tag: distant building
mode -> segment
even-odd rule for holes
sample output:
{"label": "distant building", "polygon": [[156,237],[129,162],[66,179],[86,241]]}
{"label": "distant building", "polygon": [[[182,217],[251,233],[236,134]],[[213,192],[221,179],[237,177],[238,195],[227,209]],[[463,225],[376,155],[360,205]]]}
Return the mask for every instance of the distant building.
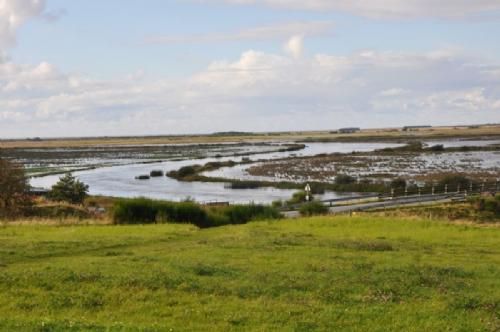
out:
{"label": "distant building", "polygon": [[362,129],[355,127],[351,127],[353,128],[342,128],[338,130],[339,133],[344,134],[355,133],[360,131]]}
{"label": "distant building", "polygon": [[426,126],[407,126],[403,127],[402,131],[406,131],[404,132],[411,131],[416,131],[422,129],[428,129],[433,127],[428,125]]}

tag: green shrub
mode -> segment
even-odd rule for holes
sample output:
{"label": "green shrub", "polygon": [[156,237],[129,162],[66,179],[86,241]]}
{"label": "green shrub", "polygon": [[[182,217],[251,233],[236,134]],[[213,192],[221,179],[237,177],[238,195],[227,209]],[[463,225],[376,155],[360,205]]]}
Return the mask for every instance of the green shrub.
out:
{"label": "green shrub", "polygon": [[477,210],[481,211],[482,212],[490,212],[497,216],[500,216],[500,200],[499,200],[492,197],[487,198],[484,197],[477,199],[476,203],[475,207],[476,205]]}
{"label": "green shrub", "polygon": [[301,206],[299,210],[300,214],[303,216],[309,216],[327,214],[328,212],[328,207],[323,204],[322,202],[316,201],[312,201]]}
{"label": "green shrub", "polygon": [[[303,191],[298,191],[293,194],[291,199],[286,202],[288,206],[289,205],[294,205],[306,202],[306,193]],[[312,199],[311,197],[310,195],[310,199]]]}
{"label": "green shrub", "polygon": [[122,199],[116,202],[112,213],[115,224],[141,224],[164,223],[189,223],[201,228],[220,226],[230,224],[242,224],[253,220],[274,219],[280,218],[281,216],[278,210],[272,207],[260,205],[237,205],[221,207],[215,207],[207,209],[193,202],[187,201],[178,203],[152,200],[144,198],[137,198],[133,199]]}
{"label": "green shrub", "polygon": [[80,181],[70,173],[68,173],[59,179],[59,181],[54,185],[52,187],[48,195],[51,200],[58,201],[62,201],[67,202],[73,204],[82,204],[87,196],[89,190],[89,186],[85,184]]}
{"label": "green shrub", "polygon": [[500,217],[500,194],[495,197],[473,197],[468,200],[471,207],[469,210],[473,211],[475,214],[475,218],[481,220],[498,220]]}
{"label": "green shrub", "polygon": [[174,203],[174,207],[172,215],[170,221],[176,223],[190,223],[202,228],[211,227],[211,222],[208,218],[207,212],[199,205],[195,203],[191,202],[182,202],[180,203]]}
{"label": "green shrub", "polygon": [[118,224],[142,224],[155,223],[157,218],[157,211],[155,202],[151,200],[144,198],[137,198],[133,199],[123,199],[116,201],[112,212],[113,216],[113,221]]}
{"label": "green shrub", "polygon": [[177,171],[178,176],[181,178],[182,178],[196,174],[196,170],[195,166],[184,166]]}
{"label": "green shrub", "polygon": [[220,212],[220,209],[213,208],[208,211],[208,219],[209,219],[211,223],[211,227],[217,227],[231,224],[231,222],[230,217]]}
{"label": "green shrub", "polygon": [[272,207],[277,208],[282,208],[284,206],[284,202],[281,200],[276,200],[272,202]]}
{"label": "green shrub", "polygon": [[190,223],[200,227],[208,227],[209,225],[206,211],[200,206],[191,202],[184,202],[178,203],[157,201],[144,198],[138,198],[134,199],[123,199],[116,202],[113,211],[113,219],[116,224],[140,224],[163,223],[169,222],[176,223]]}
{"label": "green shrub", "polygon": [[162,177],[164,176],[164,172],[161,170],[154,170],[150,172],[150,177]]}
{"label": "green shrub", "polygon": [[241,224],[246,223],[253,220],[276,219],[280,218],[280,213],[275,208],[268,206],[250,204],[252,205],[235,205],[224,208],[224,215],[228,216],[231,224]]}

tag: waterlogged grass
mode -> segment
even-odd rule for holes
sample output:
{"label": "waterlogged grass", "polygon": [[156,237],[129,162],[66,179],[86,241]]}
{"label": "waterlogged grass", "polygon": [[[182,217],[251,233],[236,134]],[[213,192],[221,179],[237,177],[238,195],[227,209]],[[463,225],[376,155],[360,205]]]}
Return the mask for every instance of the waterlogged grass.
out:
{"label": "waterlogged grass", "polygon": [[105,226],[52,227],[48,226],[10,226],[0,228],[0,330],[73,331],[87,330],[168,331],[258,330],[307,331],[497,331],[500,326],[500,228],[421,221],[364,217],[323,217],[275,222],[263,222],[201,230],[189,225]]}

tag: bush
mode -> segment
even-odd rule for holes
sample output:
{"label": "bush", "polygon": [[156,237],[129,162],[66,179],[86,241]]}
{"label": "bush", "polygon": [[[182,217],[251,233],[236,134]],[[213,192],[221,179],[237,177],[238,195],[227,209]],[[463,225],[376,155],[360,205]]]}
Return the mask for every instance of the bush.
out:
{"label": "bush", "polygon": [[173,215],[167,216],[167,221],[175,223],[190,223],[202,228],[210,227],[211,223],[208,217],[207,213],[202,207],[195,203],[191,202],[183,202],[179,203],[161,203],[161,205],[173,205],[172,214]]}
{"label": "bush", "polygon": [[197,226],[201,228],[220,226],[230,224],[242,224],[253,220],[270,219],[277,219],[282,217],[277,209],[271,207],[259,205],[237,205],[222,207],[214,207],[208,210],[196,203],[187,201],[178,203],[152,200],[144,198],[137,198],[135,199],[122,199],[116,202],[113,211],[113,219],[116,224],[142,224],[165,223],[189,223]]}
{"label": "bush", "polygon": [[284,202],[281,200],[276,200],[272,202],[272,207],[277,208],[283,208],[284,206]]}
{"label": "bush", "polygon": [[164,176],[164,172],[161,170],[154,170],[150,172],[150,177],[162,177]]}
{"label": "bush", "polygon": [[135,179],[138,180],[149,180],[150,178],[150,176],[148,175],[138,175],[140,176],[136,176]]}
{"label": "bush", "polygon": [[500,217],[500,195],[499,195],[495,197],[482,197],[476,198],[473,202],[475,208],[478,212],[491,214],[492,217],[496,217],[496,218]]}
{"label": "bush", "polygon": [[116,202],[113,211],[113,219],[116,224],[147,224],[173,222],[174,223],[190,223],[200,227],[209,227],[206,211],[196,204],[191,202],[184,202],[178,203],[157,201],[144,198],[137,198],[135,199],[123,199]]}
{"label": "bush", "polygon": [[177,176],[181,178],[188,177],[186,176],[191,176],[196,174],[196,168],[193,166],[184,166],[177,171]]}
{"label": "bush", "polygon": [[135,199],[122,199],[115,202],[112,213],[113,215],[113,221],[118,224],[142,224],[155,223],[157,218],[157,209],[154,201],[144,198],[137,198]]}
{"label": "bush", "polygon": [[470,214],[464,216],[469,219],[474,219],[482,221],[498,221],[500,218],[500,195],[493,197],[489,197],[475,196],[468,199],[469,204],[465,210]]}
{"label": "bush", "polygon": [[[286,202],[288,206],[289,205],[294,205],[306,202],[306,193],[303,191],[298,191],[293,194],[291,199]],[[309,199],[312,200],[312,196],[310,194]]]}
{"label": "bush", "polygon": [[89,187],[75,178],[71,173],[68,173],[59,180],[52,188],[48,195],[51,200],[58,201],[62,201],[67,202],[73,204],[82,204],[87,196]]}
{"label": "bush", "polygon": [[219,213],[225,216],[230,224],[242,224],[246,223],[250,221],[272,219],[277,219],[281,218],[281,215],[277,209],[269,206],[259,205],[249,204],[251,205],[235,205],[229,206],[219,209]]}
{"label": "bush", "polygon": [[299,210],[300,214],[303,216],[309,216],[327,214],[328,212],[328,207],[323,204],[322,202],[316,201],[312,201],[301,206]]}

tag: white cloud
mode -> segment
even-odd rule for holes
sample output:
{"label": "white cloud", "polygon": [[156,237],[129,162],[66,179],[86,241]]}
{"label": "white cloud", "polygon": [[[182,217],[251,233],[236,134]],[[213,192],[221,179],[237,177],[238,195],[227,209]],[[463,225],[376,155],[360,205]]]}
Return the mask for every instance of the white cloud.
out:
{"label": "white cloud", "polygon": [[383,97],[392,97],[404,95],[409,93],[409,91],[404,89],[398,88],[390,88],[392,89],[385,90],[380,92],[379,95]]}
{"label": "white cloud", "polygon": [[296,59],[300,58],[303,52],[303,42],[304,36],[302,35],[296,35],[292,37],[291,37],[285,45],[285,51],[289,54]]}
{"label": "white cloud", "polygon": [[444,124],[457,123],[500,122],[500,77],[491,74],[500,71],[500,65],[464,55],[458,51],[442,50],[426,53],[379,52],[366,50],[346,56],[319,54],[312,57],[303,56],[299,59],[283,55],[252,51],[244,52],[239,59],[232,61],[215,61],[205,70],[191,77],[176,80],[152,79],[143,73],[115,80],[92,80],[87,77],[62,73],[52,65],[43,62],[37,65],[17,65],[10,62],[0,63],[0,137],[22,136],[157,134],[188,133],[233,130],[280,130],[325,129],[354,125],[361,126],[391,126],[418,123]]}
{"label": "white cloud", "polygon": [[374,18],[450,18],[457,19],[473,17],[478,17],[493,14],[498,18],[498,11],[500,11],[500,2],[497,0],[442,0],[438,1],[432,0],[370,0],[368,1],[358,0],[250,0],[199,0],[199,2],[223,2],[231,4],[246,5],[262,5],[287,9],[311,10],[318,11],[340,11],[362,16]]}
{"label": "white cloud", "polygon": [[306,22],[290,22],[266,26],[249,28],[234,32],[200,34],[196,35],[175,35],[155,36],[147,38],[145,42],[152,44],[192,43],[206,43],[235,41],[256,40],[281,40],[297,34],[311,36],[322,35],[327,33],[333,28],[333,23],[326,21],[310,21]]}
{"label": "white cloud", "polygon": [[16,34],[17,30],[30,18],[41,15],[45,7],[45,0],[0,0],[0,49],[3,48],[12,46],[15,42]]}

